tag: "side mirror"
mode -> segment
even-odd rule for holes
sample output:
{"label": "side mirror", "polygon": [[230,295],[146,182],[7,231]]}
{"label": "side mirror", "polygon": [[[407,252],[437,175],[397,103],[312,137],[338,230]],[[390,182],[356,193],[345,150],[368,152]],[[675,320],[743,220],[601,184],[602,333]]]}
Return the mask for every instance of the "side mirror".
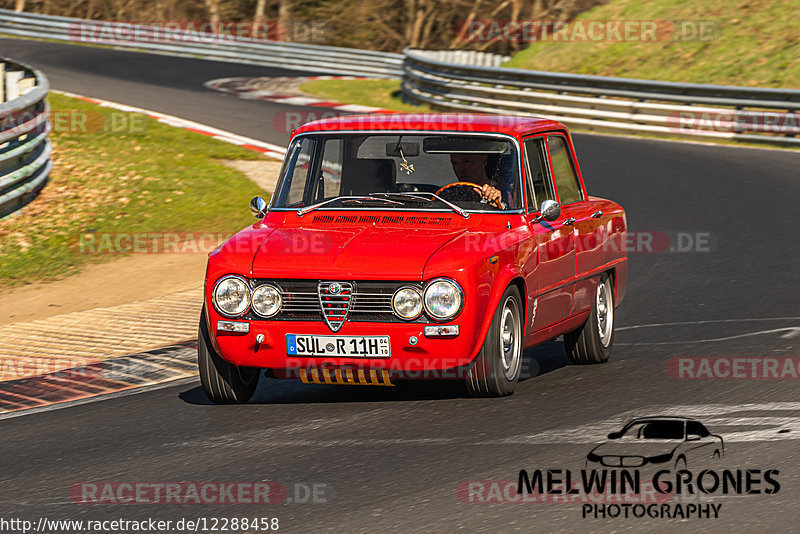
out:
{"label": "side mirror", "polygon": [[701,436],[696,434],[687,434],[687,436],[686,440],[689,441],[697,441],[701,439]]}
{"label": "side mirror", "polygon": [[607,435],[607,438],[610,439],[615,440],[620,438],[621,436],[622,435],[618,432],[612,432]]}
{"label": "side mirror", "polygon": [[250,210],[253,216],[258,219],[262,219],[266,215],[267,209],[267,202],[260,196],[254,196],[250,203]]}
{"label": "side mirror", "polygon": [[540,215],[532,222],[537,223],[544,219],[548,221],[553,221],[559,217],[561,213],[560,205],[556,202],[552,200],[546,200],[541,203],[540,209]]}

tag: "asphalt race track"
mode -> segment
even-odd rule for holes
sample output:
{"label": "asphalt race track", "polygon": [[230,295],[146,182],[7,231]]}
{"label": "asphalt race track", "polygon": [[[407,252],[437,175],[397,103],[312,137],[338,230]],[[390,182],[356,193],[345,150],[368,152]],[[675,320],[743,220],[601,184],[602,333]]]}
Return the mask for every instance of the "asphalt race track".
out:
{"label": "asphalt race track", "polygon": [[[608,365],[569,366],[558,341],[526,353],[524,377],[512,398],[472,400],[455,381],[415,384],[396,389],[314,386],[264,379],[252,403],[244,406],[210,406],[195,379],[157,390],[0,421],[2,517],[93,520],[276,517],[285,532],[368,532],[663,531],[691,528],[711,532],[788,531],[800,524],[800,402],[797,376],[780,379],[673,379],[666,369],[680,357],[733,357],[754,359],[800,357],[800,234],[792,218],[800,211],[800,153],[590,135],[575,135],[576,148],[589,193],[619,201],[627,210],[630,230],[654,238],[654,251],[631,252],[628,296],[617,311],[614,353]],[[726,455],[713,469],[778,469],[779,492],[771,494],[714,495],[712,502],[722,505],[717,519],[582,518],[582,502],[479,503],[491,481],[516,481],[520,469],[583,469],[587,452],[631,417],[669,414],[695,417],[725,439]],[[272,118],[286,107],[216,94],[202,87],[204,80],[229,76],[300,75],[281,70],[62,45],[1,39],[2,54],[32,64],[45,72],[55,88],[169,113],[283,146],[288,134],[274,131]],[[70,487],[86,481],[127,482],[280,482],[287,490],[285,501],[273,504],[77,504],[70,499]],[[471,500],[463,487],[476,489]]]}

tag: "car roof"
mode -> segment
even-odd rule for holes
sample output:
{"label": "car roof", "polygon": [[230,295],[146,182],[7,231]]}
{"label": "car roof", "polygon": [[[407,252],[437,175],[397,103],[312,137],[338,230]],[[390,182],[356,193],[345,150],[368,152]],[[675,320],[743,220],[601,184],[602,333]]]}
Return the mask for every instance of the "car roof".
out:
{"label": "car roof", "polygon": [[309,122],[296,130],[295,134],[318,131],[327,131],[356,130],[360,131],[405,130],[444,131],[502,133],[521,135],[550,130],[568,130],[562,123],[547,118],[503,115],[475,114],[418,113],[393,113],[387,114],[348,115]]}
{"label": "car roof", "polygon": [[627,422],[625,426],[636,423],[640,422],[661,421],[678,421],[695,422],[699,422],[694,419],[686,417],[676,416],[649,416],[645,417],[639,417],[631,420]]}

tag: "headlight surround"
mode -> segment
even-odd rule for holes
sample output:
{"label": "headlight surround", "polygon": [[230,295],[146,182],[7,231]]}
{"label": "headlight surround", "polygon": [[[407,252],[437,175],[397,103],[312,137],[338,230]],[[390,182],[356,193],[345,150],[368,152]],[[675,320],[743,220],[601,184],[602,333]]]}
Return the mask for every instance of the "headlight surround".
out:
{"label": "headlight surround", "polygon": [[455,281],[445,278],[437,278],[429,282],[424,291],[423,298],[425,310],[433,319],[442,321],[450,319],[454,317],[460,312],[464,302],[464,297],[463,292],[460,287]]}
{"label": "headlight surround", "polygon": [[411,287],[402,287],[395,292],[392,299],[392,307],[395,314],[399,317],[406,320],[412,320],[417,318],[422,314],[423,308],[423,301],[421,293],[418,289]]}
{"label": "headlight surround", "polygon": [[221,278],[216,284],[213,291],[213,301],[215,309],[221,314],[227,317],[236,317],[244,314],[250,305],[251,297],[251,293],[250,288],[246,280],[240,277],[229,275]]}
{"label": "headlight surround", "polygon": [[261,317],[266,318],[272,317],[279,312],[282,304],[282,297],[278,288],[270,284],[264,284],[259,286],[254,290],[251,298],[253,311]]}
{"label": "headlight surround", "polygon": [[669,453],[661,455],[654,456],[646,458],[646,463],[662,463],[667,462],[671,460],[673,456],[674,451]]}

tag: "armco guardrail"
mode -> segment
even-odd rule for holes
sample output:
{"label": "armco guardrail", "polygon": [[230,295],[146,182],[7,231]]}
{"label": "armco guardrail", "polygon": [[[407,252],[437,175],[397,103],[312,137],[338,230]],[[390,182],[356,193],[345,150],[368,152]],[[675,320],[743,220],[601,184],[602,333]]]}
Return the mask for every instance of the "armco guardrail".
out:
{"label": "armco guardrail", "polygon": [[576,128],[621,133],[641,133],[692,138],[713,138],[796,146],[800,145],[800,90],[749,88],[668,82],[557,73],[493,67],[461,65],[439,60],[433,51],[405,50],[402,92],[405,98],[411,101],[449,110],[536,116],[554,119]]}
{"label": "armco guardrail", "polygon": [[36,195],[46,183],[52,166],[50,157],[51,144],[47,137],[50,127],[47,120],[49,109],[46,99],[49,89],[48,80],[41,72],[28,66],[6,59],[0,59],[0,144],[0,218],[21,207]]}
{"label": "armco guardrail", "polygon": [[323,71],[334,74],[375,77],[399,77],[402,73],[403,55],[372,51],[308,44],[270,41],[238,37],[226,40],[215,34],[201,34],[158,26],[156,38],[144,31],[146,24],[96,21],[74,18],[50,16],[0,9],[0,34],[58,40],[86,44],[92,43],[121,48],[222,61],[281,67],[286,69]]}

